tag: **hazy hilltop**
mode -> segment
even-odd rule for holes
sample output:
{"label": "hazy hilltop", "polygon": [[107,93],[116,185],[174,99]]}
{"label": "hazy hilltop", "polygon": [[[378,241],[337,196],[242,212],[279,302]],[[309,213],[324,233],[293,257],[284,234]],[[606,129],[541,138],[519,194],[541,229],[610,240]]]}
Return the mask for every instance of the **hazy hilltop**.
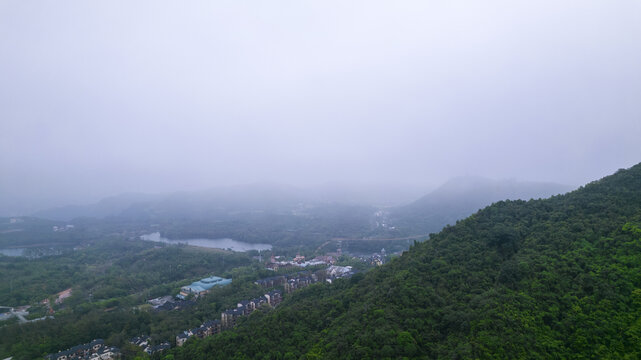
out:
{"label": "hazy hilltop", "polygon": [[395,225],[399,231],[408,234],[426,234],[439,231],[446,225],[452,224],[497,201],[504,200],[524,200],[544,198],[570,191],[573,187],[566,185],[543,182],[508,180],[497,180],[481,177],[468,176],[453,178],[432,192],[407,205],[391,209],[389,217],[390,224]]}
{"label": "hazy hilltop", "polygon": [[424,187],[402,185],[355,185],[328,183],[312,188],[304,188],[275,183],[260,183],[212,188],[199,191],[184,191],[161,194],[127,193],[105,198],[95,203],[83,205],[70,205],[51,208],[35,212],[33,216],[47,219],[67,221],[79,217],[102,218],[108,217],[147,218],[162,217],[197,218],[256,212],[279,213],[289,213],[306,207],[340,203],[345,206],[369,206],[383,208],[396,207],[391,210],[394,216],[423,218],[430,223],[435,216],[434,224],[440,228],[498,200],[540,198],[568,191],[572,187],[550,183],[522,182],[511,180],[495,180],[479,177],[458,177],[449,181],[430,193],[419,198]]}
{"label": "hazy hilltop", "polygon": [[69,220],[82,217],[92,217],[96,218],[113,217],[136,218],[174,217],[183,218],[198,218],[224,215],[236,212],[271,211],[271,212],[288,211],[300,204],[315,201],[298,188],[277,184],[252,184],[224,187],[220,187],[199,191],[184,191],[162,194],[129,193],[106,198],[94,204],[57,207],[37,212],[33,216],[57,220]]}
{"label": "hazy hilltop", "polygon": [[[381,204],[400,203],[418,190],[414,188],[396,191],[389,187],[353,187],[330,185],[309,189],[273,183],[265,183],[213,188],[201,191],[187,191],[164,194],[125,194],[104,199],[97,203],[83,206],[65,206],[35,213],[36,217],[61,221],[77,219],[76,224],[85,224],[88,229],[112,227],[113,231],[133,230],[136,225],[144,227],[156,224],[154,229],[171,238],[201,237],[210,238],[228,237],[251,242],[263,242],[317,246],[333,238],[401,239],[407,236],[422,236],[439,230],[499,200],[541,198],[568,191],[570,187],[556,184],[505,180],[494,180],[478,177],[460,177],[447,182],[432,192],[406,205],[397,207],[381,206]],[[408,243],[394,243],[394,249],[407,248]],[[391,248],[392,244],[381,243],[377,245],[373,243],[367,245]],[[354,251],[366,251],[357,246]]]}
{"label": "hazy hilltop", "polygon": [[500,201],[449,227],[422,243],[417,243],[399,258],[375,270],[332,285],[315,285],[294,294],[273,312],[249,317],[248,321],[234,330],[172,351],[176,359],[261,358],[450,358],[638,358],[641,354],[641,213],[641,163],[564,195],[541,200]]}
{"label": "hazy hilltop", "polygon": [[405,205],[414,201],[425,194],[430,190],[434,188],[434,185],[426,184],[391,183],[377,184],[360,183],[352,184],[348,183],[330,182],[310,189],[321,201],[357,205],[368,205],[382,208]]}
{"label": "hazy hilltop", "polygon": [[96,203],[83,205],[69,205],[51,208],[35,212],[31,216],[53,220],[66,221],[82,217],[101,218],[119,215],[126,209],[136,203],[144,202],[148,202],[160,197],[155,195],[140,193],[126,193],[105,198]]}
{"label": "hazy hilltop", "polygon": [[123,211],[120,216],[130,218],[166,218],[210,219],[223,218],[236,215],[240,216],[250,213],[289,213],[301,203],[306,203],[313,201],[305,193],[295,187],[277,184],[253,184],[249,185],[214,188],[202,191],[171,193],[155,201],[144,203],[136,203]]}

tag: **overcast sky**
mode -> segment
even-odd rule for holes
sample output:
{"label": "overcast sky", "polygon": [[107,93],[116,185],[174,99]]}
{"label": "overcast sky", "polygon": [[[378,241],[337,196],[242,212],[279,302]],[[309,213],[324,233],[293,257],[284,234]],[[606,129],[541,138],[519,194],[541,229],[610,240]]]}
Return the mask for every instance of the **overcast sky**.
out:
{"label": "overcast sky", "polygon": [[453,176],[471,174],[490,177],[548,181],[578,185],[641,162],[641,2],[635,0],[607,1],[272,1],[47,1],[0,0],[0,201],[7,208],[30,202],[83,202],[126,191],[159,192],[208,188],[215,185],[270,181],[305,186],[328,182],[359,183],[393,183],[431,187]]}

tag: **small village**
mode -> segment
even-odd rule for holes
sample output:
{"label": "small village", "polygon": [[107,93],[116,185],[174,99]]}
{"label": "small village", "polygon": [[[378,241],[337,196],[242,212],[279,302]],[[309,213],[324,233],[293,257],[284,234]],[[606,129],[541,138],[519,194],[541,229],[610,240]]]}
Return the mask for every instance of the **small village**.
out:
{"label": "small village", "polygon": [[[270,277],[256,280],[255,284],[266,289],[282,287],[286,294],[318,282],[332,283],[336,279],[349,277],[354,274],[351,266],[340,266],[334,265],[336,261],[333,256],[321,256],[306,262],[304,256],[297,255],[292,261],[278,261],[276,256],[272,256],[265,269],[276,271],[280,268],[295,267],[304,268],[312,266],[324,265],[328,267],[313,271],[305,270],[289,274]],[[198,327],[186,330],[176,335],[175,342],[176,346],[182,346],[191,338],[203,338],[211,336],[232,328],[237,324],[238,319],[260,309],[276,308],[283,301],[283,293],[279,290],[271,290],[256,298],[239,301],[235,308],[227,309],[221,312],[220,319],[208,320],[204,322]],[[231,284],[232,279],[227,279],[216,276],[209,276],[182,287],[176,296],[169,295],[148,300],[154,311],[167,311],[185,309],[195,305],[198,298],[207,294],[215,287],[221,287]],[[102,360],[119,359],[121,355],[119,348],[105,346],[103,339],[97,339],[87,344],[81,344],[55,354],[49,354],[44,358],[48,360],[72,360],[79,359]],[[142,348],[149,355],[172,348],[170,342],[166,341],[156,345],[151,345],[151,337],[146,335],[140,335],[129,340],[130,343]],[[71,288],[56,295],[56,301],[63,300],[71,294]]]}
{"label": "small village", "polygon": [[194,337],[202,338],[210,336],[231,328],[235,326],[238,318],[248,315],[266,305],[273,307],[278,306],[282,300],[282,294],[279,290],[274,290],[258,298],[247,300],[243,300],[237,303],[237,307],[232,309],[228,309],[222,312],[220,320],[216,319],[207,321],[202,324],[197,328],[186,330],[176,336],[176,346],[182,346],[189,338]]}

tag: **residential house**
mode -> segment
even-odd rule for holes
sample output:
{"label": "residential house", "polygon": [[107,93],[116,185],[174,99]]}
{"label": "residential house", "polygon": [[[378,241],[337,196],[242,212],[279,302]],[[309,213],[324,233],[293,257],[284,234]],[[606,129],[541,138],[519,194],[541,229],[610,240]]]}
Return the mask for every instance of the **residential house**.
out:
{"label": "residential house", "polygon": [[221,315],[221,323],[223,329],[228,329],[235,326],[238,318],[245,315],[245,308],[241,306],[235,309],[225,310]]}
{"label": "residential house", "polygon": [[59,352],[55,354],[49,354],[44,358],[48,360],[73,360],[80,359],[103,360],[117,359],[121,356],[119,349],[115,347],[110,347],[106,345],[102,339],[96,339],[89,343],[75,346],[67,350]]}
{"label": "residential house", "polygon": [[188,339],[191,335],[186,331],[184,331],[184,332],[177,335],[176,338],[176,346],[178,346],[179,347],[184,345],[184,344]]}

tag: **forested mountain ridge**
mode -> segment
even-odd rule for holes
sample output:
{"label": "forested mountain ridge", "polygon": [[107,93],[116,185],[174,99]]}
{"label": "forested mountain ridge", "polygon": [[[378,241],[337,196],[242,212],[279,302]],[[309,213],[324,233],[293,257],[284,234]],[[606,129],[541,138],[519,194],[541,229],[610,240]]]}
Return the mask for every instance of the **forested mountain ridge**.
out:
{"label": "forested mountain ridge", "polygon": [[533,358],[640,358],[641,348],[641,164],[589,184],[573,192],[543,200],[498,202],[415,245],[401,257],[373,271],[333,285],[315,285],[293,294],[275,311],[268,313],[256,312],[234,330],[172,350],[175,359],[224,358],[353,358]]}

